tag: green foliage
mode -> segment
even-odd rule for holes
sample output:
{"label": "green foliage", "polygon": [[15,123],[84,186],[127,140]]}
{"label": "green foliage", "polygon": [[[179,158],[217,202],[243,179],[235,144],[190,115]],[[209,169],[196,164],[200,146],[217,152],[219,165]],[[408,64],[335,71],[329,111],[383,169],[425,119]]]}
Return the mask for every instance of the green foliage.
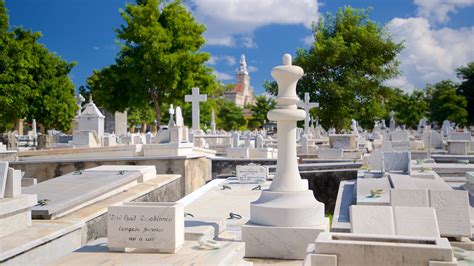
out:
{"label": "green foliage", "polygon": [[146,106],[142,108],[129,109],[127,113],[127,120],[128,124],[134,126],[134,125],[149,124],[153,124],[155,119],[154,110],[150,107],[152,106]]}
{"label": "green foliage", "polygon": [[219,120],[217,123],[217,127],[226,130],[226,131],[242,129],[246,125],[246,121],[243,116],[242,108],[239,107],[232,102],[224,100],[218,113]]}
{"label": "green foliage", "polygon": [[206,43],[203,34],[205,27],[196,21],[192,15],[180,1],[137,0],[135,4],[128,3],[123,11],[121,9],[121,15],[125,22],[116,32],[122,46],[114,64],[99,71],[94,72],[88,81],[95,99],[103,106],[110,111],[120,111],[129,108],[145,108],[145,106],[153,106],[158,123],[161,123],[162,109],[165,104],[180,102],[184,101],[184,95],[191,92],[191,88],[196,86],[200,88],[202,93],[208,93],[214,90],[217,85],[210,69],[203,64],[209,59],[209,54],[198,51]]}
{"label": "green foliage", "polygon": [[420,90],[414,90],[411,94],[404,93],[400,90],[394,90],[394,97],[392,97],[391,106],[392,106],[391,110],[395,111],[395,119],[397,123],[405,125],[405,126],[413,129],[417,128],[418,123],[421,118],[425,117],[429,117],[429,103],[427,99],[424,91]]}
{"label": "green foliage", "polygon": [[[294,64],[302,67],[306,73],[298,83],[298,93],[301,99],[305,92],[309,92],[312,100],[320,103],[321,108],[314,111],[320,119],[322,125],[327,128],[334,127],[339,131],[350,126],[350,119],[356,119],[365,128],[373,127],[373,120],[384,117],[388,112],[385,106],[391,90],[383,85],[383,82],[398,75],[398,63],[395,58],[402,48],[401,44],[393,42],[389,33],[368,18],[368,10],[346,7],[340,10],[333,16],[329,14],[317,24],[313,25],[313,33],[315,41],[312,47],[308,50],[298,49]],[[275,85],[264,85],[270,93],[275,93]]]}
{"label": "green foliage", "polygon": [[457,89],[457,93],[465,97],[467,101],[468,121],[469,126],[474,124],[474,61],[467,64],[467,66],[459,67],[456,71],[458,77],[462,82]]}
{"label": "green foliage", "polygon": [[456,123],[460,125],[464,125],[467,123],[467,119],[468,113],[466,109],[467,105],[467,101],[465,97],[461,95],[456,95],[456,85],[451,81],[444,80],[434,85],[427,87],[427,95],[430,100],[431,116],[431,120],[441,125],[443,121],[447,119]]}
{"label": "green foliage", "polygon": [[250,110],[253,112],[253,116],[249,121],[249,128],[256,128],[260,127],[264,125],[266,120],[267,120],[267,114],[268,112],[276,107],[276,103],[274,99],[272,98],[268,98],[264,95],[261,95],[256,97],[255,105],[250,106]]}
{"label": "green foliage", "polygon": [[28,31],[18,27],[8,32],[8,19],[3,1],[0,1],[0,107],[0,131],[10,130],[17,119],[24,118],[30,121],[34,118],[46,128],[53,128],[65,131],[69,130],[77,108],[74,97],[74,86],[68,76],[75,63],[69,63],[52,53],[45,47],[37,42],[42,34]]}

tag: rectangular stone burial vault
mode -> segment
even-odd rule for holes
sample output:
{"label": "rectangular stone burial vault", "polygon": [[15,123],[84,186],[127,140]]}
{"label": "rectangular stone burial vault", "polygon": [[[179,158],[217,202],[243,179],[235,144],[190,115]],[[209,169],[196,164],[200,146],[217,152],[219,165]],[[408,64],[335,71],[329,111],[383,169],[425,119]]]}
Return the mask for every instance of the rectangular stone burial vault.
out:
{"label": "rectangular stone burial vault", "polygon": [[32,208],[32,215],[46,219],[53,219],[62,216],[75,210],[93,203],[116,194],[127,188],[137,184],[137,180],[143,176],[140,172],[129,172],[125,171],[121,173],[117,172],[103,171],[85,171],[71,173],[28,187],[23,187],[23,193],[30,194],[37,194],[39,201],[43,201],[44,205],[37,205]]}

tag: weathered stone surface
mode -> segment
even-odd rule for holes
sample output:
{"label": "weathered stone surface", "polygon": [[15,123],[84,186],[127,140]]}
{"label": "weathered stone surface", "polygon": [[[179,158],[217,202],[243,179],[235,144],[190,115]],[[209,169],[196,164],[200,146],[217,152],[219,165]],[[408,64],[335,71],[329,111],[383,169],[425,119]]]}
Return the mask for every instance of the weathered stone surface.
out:
{"label": "weathered stone surface", "polygon": [[429,207],[428,192],[426,189],[400,189],[390,189],[390,195],[391,205],[394,206],[421,207]]}
{"label": "weathered stone surface", "polygon": [[136,202],[131,202],[108,207],[108,215],[107,231],[108,247],[113,250],[129,248],[136,248],[151,249],[165,253],[175,253],[184,243],[184,205],[177,203]]}
{"label": "weathered stone surface", "polygon": [[392,207],[388,206],[370,206],[352,205],[350,209],[351,225],[351,232],[355,234],[372,234],[391,235],[395,235],[395,228]]}
{"label": "weathered stone surface", "polygon": [[470,237],[471,233],[468,192],[467,191],[445,190],[430,190],[429,192],[430,206],[436,210],[440,232],[442,236],[446,236],[461,237],[463,236]]}
{"label": "weathered stone surface", "polygon": [[435,237],[439,238],[440,234],[438,226],[437,217],[434,208],[424,207],[400,207],[393,207],[396,234],[406,236],[429,237]]}

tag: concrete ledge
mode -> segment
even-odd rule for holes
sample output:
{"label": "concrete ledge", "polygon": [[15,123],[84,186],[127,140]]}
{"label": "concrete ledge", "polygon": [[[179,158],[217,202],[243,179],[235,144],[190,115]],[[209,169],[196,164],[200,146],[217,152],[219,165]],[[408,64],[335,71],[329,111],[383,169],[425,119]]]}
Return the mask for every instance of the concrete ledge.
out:
{"label": "concrete ledge", "polygon": [[150,265],[154,264],[169,265],[252,265],[243,261],[244,243],[240,242],[230,242],[220,241],[221,248],[212,250],[199,248],[199,244],[195,241],[186,241],[182,248],[175,254],[141,253],[132,253],[108,252],[107,243],[107,239],[101,238],[70,254],[49,263],[51,265],[70,265],[72,262],[77,265]]}

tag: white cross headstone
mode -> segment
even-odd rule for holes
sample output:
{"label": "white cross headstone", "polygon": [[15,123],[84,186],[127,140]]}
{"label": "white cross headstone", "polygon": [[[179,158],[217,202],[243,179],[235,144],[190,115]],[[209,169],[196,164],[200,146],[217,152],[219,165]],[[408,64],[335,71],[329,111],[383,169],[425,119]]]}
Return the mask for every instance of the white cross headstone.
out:
{"label": "white cross headstone", "polygon": [[317,108],[319,107],[319,103],[316,103],[310,102],[310,95],[307,91],[304,95],[304,101],[300,101],[298,104],[298,106],[304,109],[306,113],[306,116],[304,122],[304,133],[308,135],[309,129],[310,115],[309,110],[313,108]]}
{"label": "white cross headstone", "polygon": [[185,95],[185,102],[191,102],[192,104],[192,129],[195,130],[199,130],[200,128],[200,114],[199,103],[202,102],[207,101],[207,95],[203,94],[199,94],[199,88],[195,87],[191,89],[193,90],[191,95]]}

